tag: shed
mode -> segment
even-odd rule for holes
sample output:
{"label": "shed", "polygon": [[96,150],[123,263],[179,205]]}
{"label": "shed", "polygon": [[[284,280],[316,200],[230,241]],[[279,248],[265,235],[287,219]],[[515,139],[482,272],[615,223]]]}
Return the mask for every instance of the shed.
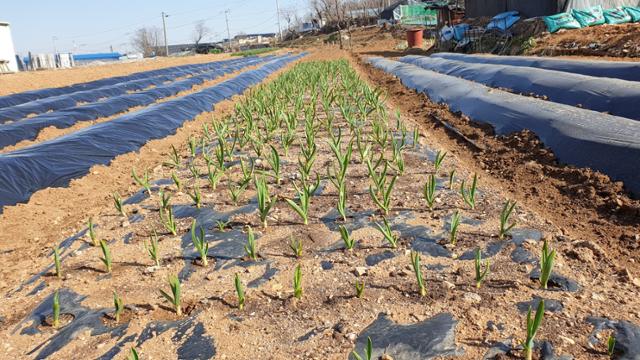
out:
{"label": "shed", "polygon": [[16,60],[16,56],[9,23],[0,21],[0,72],[18,72],[18,65]]}

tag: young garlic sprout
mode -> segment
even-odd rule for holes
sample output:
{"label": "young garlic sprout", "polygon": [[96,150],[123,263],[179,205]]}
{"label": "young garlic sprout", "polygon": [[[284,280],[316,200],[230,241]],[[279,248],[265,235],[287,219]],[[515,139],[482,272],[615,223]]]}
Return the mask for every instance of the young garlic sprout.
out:
{"label": "young garlic sprout", "polygon": [[181,300],[181,283],[176,275],[171,275],[168,280],[171,290],[171,295],[161,289],[159,290],[161,295],[172,304],[177,315],[180,316],[182,315]]}

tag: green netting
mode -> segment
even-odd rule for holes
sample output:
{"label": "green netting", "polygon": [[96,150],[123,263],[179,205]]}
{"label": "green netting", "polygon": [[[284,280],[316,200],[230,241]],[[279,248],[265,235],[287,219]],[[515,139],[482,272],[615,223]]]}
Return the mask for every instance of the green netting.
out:
{"label": "green netting", "polygon": [[402,5],[398,7],[394,13],[394,17],[400,23],[406,25],[422,25],[426,26],[431,25],[437,25],[437,11],[433,9],[425,9],[424,5]]}

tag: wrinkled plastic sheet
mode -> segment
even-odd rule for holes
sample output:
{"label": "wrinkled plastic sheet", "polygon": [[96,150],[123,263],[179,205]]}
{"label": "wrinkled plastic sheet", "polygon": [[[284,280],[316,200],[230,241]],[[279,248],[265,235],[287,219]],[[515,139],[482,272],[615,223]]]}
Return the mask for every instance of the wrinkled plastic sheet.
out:
{"label": "wrinkled plastic sheet", "polygon": [[53,126],[60,129],[67,128],[81,121],[88,121],[110,116],[124,112],[134,107],[148,105],[167,97],[176,95],[180,92],[188,90],[207,81],[213,80],[226,74],[234,72],[246,67],[269,61],[272,57],[249,58],[223,64],[208,72],[147,90],[131,94],[125,94],[94,103],[39,115],[35,117],[21,121],[0,125],[0,148],[17,144],[22,140],[34,140],[42,129]]}
{"label": "wrinkled plastic sheet", "polygon": [[589,167],[607,174],[614,180],[622,180],[630,191],[636,196],[640,194],[640,128],[640,122],[633,120],[514,94],[494,89],[466,80],[423,69],[414,65],[378,58],[369,59],[374,66],[398,77],[405,86],[427,94],[432,101],[447,104],[452,111],[460,111],[476,121],[491,124],[499,135],[508,134],[526,129],[533,131],[555,154],[561,162],[581,167]]}
{"label": "wrinkled plastic sheet", "polygon": [[636,62],[583,60],[570,60],[551,58],[547,58],[528,56],[506,56],[484,55],[476,55],[453,53],[436,53],[430,56],[452,60],[473,63],[507,65],[528,67],[560,71],[598,77],[613,78],[631,81],[640,81],[640,62]]}
{"label": "wrinkled plastic sheet", "polygon": [[404,57],[400,61],[444,74],[458,77],[486,85],[491,87],[508,89],[517,93],[547,96],[548,100],[558,103],[580,107],[600,112],[606,112],[613,115],[640,120],[640,112],[637,107],[640,102],[640,83],[616,79],[601,78],[552,70],[505,65],[485,64],[477,64],[431,57],[409,55]]}
{"label": "wrinkled plastic sheet", "polygon": [[6,108],[0,109],[0,123],[5,123],[9,121],[26,120],[27,116],[34,114],[40,114],[52,111],[71,108],[76,106],[81,103],[92,103],[107,98],[143,90],[152,86],[159,86],[167,82],[173,81],[179,78],[188,77],[216,69],[227,64],[234,64],[240,60],[235,59],[204,64],[190,65],[185,68],[169,68],[161,75],[148,76],[131,80],[121,82],[108,86],[49,97]]}
{"label": "wrinkled plastic sheet", "polygon": [[163,138],[174,133],[187,121],[204,112],[211,111],[213,106],[219,102],[232,97],[259,83],[266,77],[289,63],[307,55],[303,53],[274,59],[256,69],[247,71],[237,76],[201,91],[172,100],[151,106],[142,110],[126,114],[111,121],[98,124],[64,136],[5,154],[0,154],[0,207],[27,201],[34,192],[49,187],[66,187],[72,179],[85,175],[93,165],[108,165],[116,156],[137,150],[151,140]]}
{"label": "wrinkled plastic sheet", "polygon": [[190,71],[216,64],[221,62],[217,62],[198,64],[191,64],[145,71],[122,76],[113,77],[61,87],[34,90],[8,95],[0,96],[0,109],[18,105],[37,100],[55,96],[70,94],[75,92],[91,90],[124,82],[149,78],[155,76],[170,74],[175,71]]}

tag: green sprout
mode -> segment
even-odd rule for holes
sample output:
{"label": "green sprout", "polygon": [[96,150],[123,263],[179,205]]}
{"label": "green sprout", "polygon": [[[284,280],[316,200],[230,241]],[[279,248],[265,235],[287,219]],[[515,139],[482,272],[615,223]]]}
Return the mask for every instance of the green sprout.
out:
{"label": "green sprout", "polygon": [[372,341],[370,337],[368,337],[367,340],[367,345],[365,349],[364,348],[365,353],[365,357],[364,358],[359,355],[355,350],[352,353],[353,357],[357,360],[372,360],[372,352],[373,354],[372,347]]}
{"label": "green sprout", "polygon": [[124,210],[122,198],[120,196],[117,192],[114,192],[113,195],[114,205],[119,214],[120,214],[125,217],[126,217],[126,214]]}
{"label": "green sprout", "polygon": [[195,180],[197,180],[199,177],[200,179],[200,172],[198,168],[194,165],[193,164],[188,167],[191,173]]}
{"label": "green sprout", "polygon": [[146,169],[145,171],[142,178],[140,178],[137,174],[134,167],[133,169],[132,167],[132,173],[131,173],[134,180],[138,185],[143,187],[147,192],[150,196],[151,194],[151,188],[148,171]]}
{"label": "green sprout", "polygon": [[112,269],[112,259],[111,255],[110,250],[107,243],[103,240],[100,241],[100,245],[102,252],[103,256],[101,259],[104,264],[105,264],[107,273],[111,273]]}
{"label": "green sprout", "polygon": [[99,242],[96,235],[92,218],[90,217],[88,221],[88,233],[93,246],[99,246]]}
{"label": "green sprout", "polygon": [[158,244],[158,240],[156,232],[155,233],[155,229],[150,237],[149,243],[145,242],[144,244],[149,256],[154,262],[155,266],[159,267],[160,265],[159,251]]}
{"label": "green sprout", "polygon": [[382,225],[377,222],[375,224],[380,232],[383,234],[384,238],[389,244],[393,249],[397,248],[397,240],[398,240],[396,235],[394,235],[388,222],[386,218],[384,216],[383,218],[383,225]]}
{"label": "green sprout", "polygon": [[225,161],[227,153],[226,146],[226,141],[224,137],[219,137],[218,142],[218,146],[216,146],[215,151],[216,158],[218,166],[221,170],[225,168]]}
{"label": "green sprout", "polygon": [[116,291],[113,291],[114,310],[114,314],[115,322],[119,324],[120,318],[120,316],[124,310],[124,307],[122,298],[117,295]]}
{"label": "green sprout", "polygon": [[53,249],[55,271],[55,273],[58,278],[62,278],[63,273],[62,275],[61,262],[59,248],[60,247],[56,246]]}
{"label": "green sprout", "polygon": [[195,248],[200,256],[202,265],[205,267],[208,266],[208,261],[207,257],[209,248],[209,245],[206,239],[205,233],[202,227],[199,227],[199,233],[196,232],[196,222],[195,218],[191,226],[191,238]]}
{"label": "green sprout", "polygon": [[317,154],[317,147],[314,141],[306,145],[301,145],[301,150],[302,160],[299,156],[298,160],[300,171],[302,175],[303,181],[307,179],[313,167]]}
{"label": "green sprout", "polygon": [[177,315],[180,316],[182,315],[181,302],[181,285],[179,280],[176,275],[171,275],[168,280],[171,290],[172,295],[170,295],[161,289],[159,290],[162,296],[172,304]]}
{"label": "green sprout", "polygon": [[312,195],[312,191],[311,187],[303,182],[301,190],[294,182],[293,184],[296,190],[300,204],[298,204],[294,201],[290,199],[284,199],[287,203],[303,220],[304,225],[308,225],[308,216],[310,204],[310,199]]}
{"label": "green sprout", "polygon": [[174,183],[175,184],[178,191],[181,191],[182,186],[181,181],[178,176],[175,172],[172,172],[171,176]]}
{"label": "green sprout", "polygon": [[161,209],[167,210],[170,206],[170,204],[171,194],[169,194],[163,191],[160,191],[159,193],[160,197],[160,201]]}
{"label": "green sprout", "polygon": [[423,277],[420,261],[420,254],[416,251],[412,250],[410,254],[411,258],[412,265],[416,278],[419,287],[420,295],[422,296],[426,296],[427,292]]}
{"label": "green sprout", "polygon": [[404,174],[405,168],[404,155],[403,157],[402,153],[399,153],[396,157],[396,167],[398,175],[400,175]]}
{"label": "green sprout", "polygon": [[255,166],[253,162],[251,162],[251,166],[249,167],[246,166],[242,158],[240,160],[240,166],[243,177],[241,183],[249,183],[253,177],[254,171]]}
{"label": "green sprout", "polygon": [[206,145],[205,140],[206,139],[202,138],[202,143],[201,147],[202,149],[202,154],[203,158],[208,166],[211,166],[213,164],[213,160],[208,150],[206,150]]}
{"label": "green sprout", "polygon": [[380,157],[375,165],[373,165],[370,158],[366,159],[366,163],[369,176],[373,183],[376,189],[376,193],[385,187],[387,171],[388,169],[388,163],[384,160],[384,165],[379,175],[376,170],[383,161],[383,153]]}
{"label": "green sprout", "polygon": [[355,244],[355,241],[351,236],[345,226],[341,225],[339,225],[339,231],[344,244],[346,249],[350,251],[354,248]]}
{"label": "green sprout", "polygon": [[171,153],[169,154],[170,160],[168,163],[165,163],[171,167],[179,167],[180,165],[180,157],[177,150],[174,145],[171,145]]}
{"label": "green sprout", "polygon": [[289,152],[289,149],[294,142],[295,140],[295,128],[290,127],[289,126],[288,131],[281,133],[280,137],[280,141],[283,147],[285,156],[288,156]]}
{"label": "green sprout", "polygon": [[244,247],[246,253],[249,258],[255,261],[258,259],[258,253],[257,255],[255,236],[251,227],[249,226],[248,225],[247,234],[247,243]]}
{"label": "green sprout", "polygon": [[413,148],[417,148],[419,141],[419,132],[418,128],[414,128],[413,135]]}
{"label": "green sprout", "polygon": [[215,190],[223,174],[224,173],[216,168],[212,169],[211,164],[207,164],[207,179],[212,190]]}
{"label": "green sprout", "polygon": [[347,217],[346,211],[347,209],[347,199],[346,184],[344,183],[342,184],[341,184],[338,190],[338,201],[336,207],[344,222],[345,220],[346,223]]}
{"label": "green sprout", "polygon": [[356,281],[354,285],[356,292],[356,297],[358,298],[362,298],[364,294],[365,287],[365,283],[364,280],[360,282]]}
{"label": "green sprout", "polygon": [[173,213],[172,207],[169,207],[166,211],[161,208],[159,214],[160,214],[160,218],[163,225],[173,236],[177,235],[177,223],[175,220]]}
{"label": "green sprout", "polygon": [[257,196],[258,208],[263,228],[267,230],[267,217],[269,212],[274,204],[275,204],[275,200],[270,197],[269,191],[266,182],[264,178],[255,178],[255,184],[257,192]]}
{"label": "green sprout", "polygon": [[527,315],[527,332],[526,339],[523,345],[525,353],[525,360],[532,360],[532,356],[534,347],[534,339],[541,324],[544,314],[544,300],[541,299],[538,305],[535,315],[535,317],[533,320],[531,316],[533,311],[530,306]]}
{"label": "green sprout", "polygon": [[137,351],[133,346],[130,350],[130,354],[128,355],[127,360],[139,360],[139,355]]}
{"label": "green sprout", "polygon": [[609,335],[608,339],[607,340],[607,353],[610,358],[614,358],[613,357],[615,350],[616,339],[614,335]]}
{"label": "green sprout", "polygon": [[238,307],[239,311],[244,309],[245,299],[245,294],[242,283],[240,277],[238,273],[236,273],[234,282],[237,295],[238,299]]}
{"label": "green sprout", "polygon": [[270,146],[271,150],[271,154],[267,159],[268,163],[270,164],[271,168],[273,171],[273,175],[276,180],[276,184],[280,186],[281,178],[281,160],[277,150],[271,144]]}
{"label": "green sprout", "polygon": [[371,144],[368,139],[363,139],[363,138],[359,129],[357,129],[355,133],[356,145],[356,147],[360,156],[360,160],[363,164],[367,158],[368,160],[371,149]]}
{"label": "green sprout", "polygon": [[434,165],[435,173],[437,174],[447,154],[447,152],[438,151],[436,155],[436,157],[434,161]]}
{"label": "green sprout", "polygon": [[451,191],[452,191],[455,178],[456,170],[454,169],[449,172],[449,179],[448,186]]}
{"label": "green sprout", "polygon": [[433,206],[435,202],[436,194],[436,180],[434,175],[430,174],[428,179],[424,186],[423,191],[423,195],[425,199],[430,210],[433,210]]}
{"label": "green sprout", "polygon": [[229,220],[225,221],[221,220],[216,220],[216,226],[220,232],[224,232],[225,230],[229,225],[231,221]]}
{"label": "green sprout", "polygon": [[389,214],[391,198],[391,193],[397,179],[397,175],[392,178],[392,179],[387,188],[388,189],[384,189],[384,187],[378,188],[382,194],[382,199],[379,199],[375,192],[371,186],[369,188],[369,192],[372,199],[380,209],[381,209],[385,216]]}
{"label": "green sprout", "polygon": [[301,267],[299,263],[295,268],[294,273],[293,281],[294,293],[294,297],[297,299],[301,299],[303,291],[302,284],[302,276]]}
{"label": "green sprout", "polygon": [[197,144],[196,141],[195,137],[191,136],[189,136],[188,142],[188,146],[190,151],[191,157],[195,157],[196,155]]}
{"label": "green sprout", "polygon": [[454,245],[456,244],[457,240],[458,228],[460,224],[461,217],[459,211],[456,210],[452,216],[450,222],[451,220],[450,227],[450,243]]}
{"label": "green sprout", "polygon": [[295,257],[297,258],[301,258],[303,254],[303,243],[301,239],[295,240],[294,240],[292,236],[289,246],[290,248],[293,252]]}
{"label": "green sprout", "polygon": [[60,325],[60,309],[59,294],[59,290],[54,291],[53,300],[53,306],[52,304],[53,317],[52,326],[57,329]]}
{"label": "green sprout", "polygon": [[545,239],[543,246],[541,256],[540,265],[541,269],[540,280],[541,288],[547,289],[548,281],[551,275],[555,260],[556,254],[556,250],[550,250],[547,242]]}
{"label": "green sprout", "polygon": [[194,184],[193,189],[194,193],[188,193],[189,196],[192,200],[193,201],[196,208],[201,208],[202,202],[202,198],[198,184]]}
{"label": "green sprout", "polygon": [[228,188],[230,193],[231,199],[235,206],[236,205],[237,205],[242,195],[245,191],[247,187],[249,182],[247,181],[242,182],[244,183],[237,184],[229,179],[228,184]]}
{"label": "green sprout", "polygon": [[490,265],[489,259],[485,259],[484,270],[482,270],[482,259],[481,250],[478,248],[475,252],[475,263],[474,261],[475,268],[475,272],[476,288],[480,288],[482,283],[485,279],[489,271]]}
{"label": "green sprout", "polygon": [[475,209],[476,203],[477,175],[478,174],[474,174],[473,180],[471,185],[467,191],[465,184],[465,180],[462,180],[460,190],[461,195],[464,201],[472,210]]}
{"label": "green sprout", "polygon": [[499,239],[504,239],[508,234],[512,228],[516,225],[515,221],[508,226],[509,218],[515,207],[516,203],[509,200],[507,200],[502,209],[500,216],[500,224]]}

